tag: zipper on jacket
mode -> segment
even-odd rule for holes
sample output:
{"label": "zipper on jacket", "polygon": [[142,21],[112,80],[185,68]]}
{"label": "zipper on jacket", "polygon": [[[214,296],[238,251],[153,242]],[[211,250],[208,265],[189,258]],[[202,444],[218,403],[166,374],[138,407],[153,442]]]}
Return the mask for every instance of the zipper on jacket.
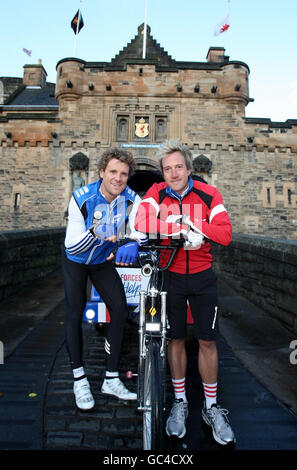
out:
{"label": "zipper on jacket", "polygon": [[101,243],[99,245],[95,245],[91,250],[89,254],[88,258],[85,264],[88,265],[90,262],[93,256],[94,252],[98,247],[102,246],[103,242],[102,240]]}
{"label": "zipper on jacket", "polygon": [[[190,273],[189,272],[189,254],[188,250],[184,250],[186,251],[186,274]],[[182,202],[183,201],[179,200],[179,204],[180,212],[181,216],[183,214],[182,207]]]}

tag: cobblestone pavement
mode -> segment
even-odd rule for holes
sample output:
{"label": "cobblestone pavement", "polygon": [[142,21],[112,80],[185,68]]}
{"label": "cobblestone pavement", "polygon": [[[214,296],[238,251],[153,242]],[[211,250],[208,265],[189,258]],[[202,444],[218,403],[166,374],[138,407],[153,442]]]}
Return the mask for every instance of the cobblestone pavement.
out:
{"label": "cobblestone pavement", "polygon": [[[89,379],[96,405],[91,411],[79,411],[75,405],[72,389],[73,385],[72,373],[69,366],[68,356],[64,345],[58,352],[51,375],[51,380],[47,387],[44,414],[44,449],[51,449],[62,448],[85,449],[141,449],[142,416],[137,410],[136,402],[126,402],[102,395],[100,391],[105,372],[104,328],[97,330],[93,324],[84,324],[84,356],[86,373]],[[128,324],[125,331],[125,339],[121,356],[121,378],[130,390],[136,392],[136,377],[129,380],[125,378],[125,371],[137,372],[137,326]]]}
{"label": "cobblestone pavement", "polygon": [[[97,329],[91,324],[84,324],[84,352],[85,366],[96,402],[95,408],[87,413],[76,409],[72,390],[73,384],[68,358],[64,343],[64,301],[59,300],[56,306],[29,331],[0,366],[0,450],[70,450],[139,451],[142,446],[142,415],[138,412],[136,403],[126,402],[103,396],[100,391],[105,369],[104,329]],[[229,417],[237,439],[234,450],[297,450],[297,416],[267,389],[234,353],[233,349],[221,335],[218,342],[220,360],[218,393],[221,406],[229,410]],[[223,448],[214,441],[208,428],[202,423],[201,414],[203,395],[200,378],[197,373],[197,345],[189,328],[187,343],[188,356],[187,387],[190,414],[187,423],[187,432],[184,438],[177,442],[168,438],[165,443],[166,450],[182,451],[195,450],[217,451]],[[132,391],[136,391],[136,376],[129,380],[124,377],[127,370],[137,371],[137,325],[127,322],[120,368],[121,377]],[[168,376],[168,410],[172,400],[172,388]],[[226,320],[222,319],[222,326],[226,329]]]}

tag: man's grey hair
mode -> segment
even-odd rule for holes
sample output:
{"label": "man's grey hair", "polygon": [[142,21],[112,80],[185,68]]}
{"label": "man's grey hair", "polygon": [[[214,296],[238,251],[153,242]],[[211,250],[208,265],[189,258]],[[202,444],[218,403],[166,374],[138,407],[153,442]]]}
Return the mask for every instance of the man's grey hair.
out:
{"label": "man's grey hair", "polygon": [[164,158],[169,155],[177,151],[181,153],[184,157],[185,162],[187,169],[192,171],[192,154],[190,150],[187,145],[182,143],[179,139],[169,139],[165,141],[157,152],[156,155],[157,160],[158,160],[161,172],[163,175],[163,167],[162,163]]}

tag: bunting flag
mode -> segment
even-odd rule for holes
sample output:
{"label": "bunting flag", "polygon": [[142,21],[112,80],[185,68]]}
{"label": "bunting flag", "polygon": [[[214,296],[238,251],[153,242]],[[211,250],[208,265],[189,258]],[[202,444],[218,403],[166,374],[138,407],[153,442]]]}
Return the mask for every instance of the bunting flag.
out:
{"label": "bunting flag", "polygon": [[217,24],[214,31],[214,35],[217,36],[224,32],[228,30],[230,26],[230,18],[229,13],[221,22]]}
{"label": "bunting flag", "polygon": [[78,34],[84,25],[83,19],[81,13],[79,9],[76,14],[72,20],[71,23],[71,28],[73,29],[74,33],[74,34]]}
{"label": "bunting flag", "polygon": [[28,56],[32,57],[31,56],[32,51],[25,48],[23,48],[23,52],[25,52]]}

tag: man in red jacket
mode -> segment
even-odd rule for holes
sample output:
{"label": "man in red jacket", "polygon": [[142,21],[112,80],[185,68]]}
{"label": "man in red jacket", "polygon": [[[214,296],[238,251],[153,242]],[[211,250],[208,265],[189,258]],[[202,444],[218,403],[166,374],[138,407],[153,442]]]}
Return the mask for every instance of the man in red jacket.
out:
{"label": "man in red jacket", "polygon": [[211,246],[209,240],[226,246],[232,241],[232,226],[219,191],[214,187],[191,177],[192,157],[190,150],[178,140],[168,140],[162,146],[157,155],[165,182],[155,184],[148,190],[139,206],[135,221],[136,230],[148,233],[151,238],[161,237],[164,244],[170,243],[170,238],[184,238],[184,244],[179,248],[169,269],[165,274],[165,289],[168,293],[168,316],[171,338],[168,349],[168,357],[175,396],[174,402],[166,424],[166,433],[181,438],[187,433],[185,424],[188,412],[185,384],[187,361],[185,345],[186,329],[187,303],[189,303],[194,322],[194,332],[199,344],[198,368],[202,380],[205,398],[202,413],[203,420],[211,427],[216,441],[224,445],[236,440],[226,415],[228,411],[217,404],[218,355],[216,344],[217,326],[217,280],[212,268]]}

